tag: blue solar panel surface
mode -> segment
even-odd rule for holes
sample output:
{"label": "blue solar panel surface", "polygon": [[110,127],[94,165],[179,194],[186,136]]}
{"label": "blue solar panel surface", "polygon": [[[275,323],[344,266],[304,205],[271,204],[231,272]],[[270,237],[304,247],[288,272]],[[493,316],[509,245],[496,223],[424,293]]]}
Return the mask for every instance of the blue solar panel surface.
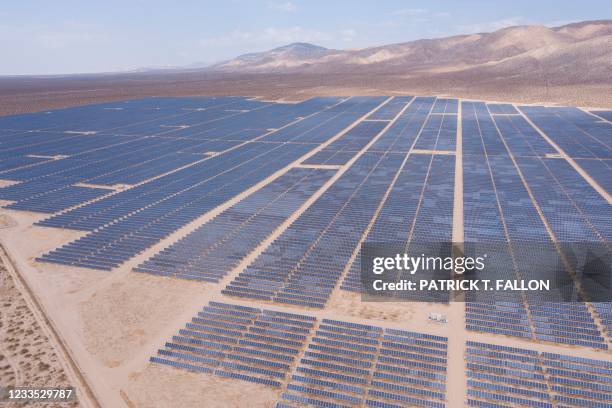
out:
{"label": "blue solar panel surface", "polygon": [[287,173],[233,206],[142,264],[134,270],[167,276],[171,275],[184,278],[216,282],[232,269],[284,221],[336,172],[329,170],[307,169],[292,169]]}
{"label": "blue solar panel surface", "polygon": [[[284,311],[210,301],[150,359],[154,363],[277,388],[279,408],[302,406],[446,406],[447,342],[446,337],[287,312],[291,309],[321,309],[361,290],[359,249],[362,242],[396,242],[409,252],[420,253],[419,243],[446,243],[453,239],[456,165],[461,164],[464,242],[496,244],[499,250],[488,262],[498,267],[484,278],[519,279],[545,267],[520,251],[521,243],[535,243],[558,255],[560,266],[566,250],[555,243],[587,242],[610,245],[612,214],[608,195],[612,190],[612,129],[610,111],[586,112],[577,108],[516,105],[419,96],[321,97],[298,103],[276,103],[241,97],[152,98],[123,101],[0,118],[0,195],[5,209],[39,213],[36,226],[81,231],[81,237],[37,256],[37,262],[111,271],[158,245],[129,267],[164,279],[174,277],[210,283],[220,298],[282,306]],[[612,303],[591,303],[587,292],[571,283],[554,293],[560,302],[569,292],[577,294],[571,303],[544,303],[529,294],[507,293],[491,304],[466,295],[465,324],[470,339],[480,335],[488,341],[466,343],[467,405],[481,407],[520,406],[610,406],[612,363],[528,349],[536,341],[543,348],[590,349],[588,353],[606,352],[612,338]],[[519,340],[521,348],[489,343],[506,342],[505,335]],[[554,272],[573,282],[566,264]],[[445,304],[450,299],[443,295],[435,301]]]}
{"label": "blue solar panel surface", "polygon": [[281,312],[211,301],[152,358],[151,362],[197,372],[234,378],[278,388],[287,385],[277,406],[288,406],[292,403],[310,403],[323,406],[338,404],[360,406],[367,401],[373,406],[384,406],[385,400],[431,407],[444,407],[446,401],[447,337],[367,325],[338,320],[320,319],[307,315]]}
{"label": "blue solar panel surface", "polygon": [[612,365],[609,361],[581,358],[564,355],[471,341],[468,340],[466,361],[468,382],[468,405],[478,407],[492,406],[490,401],[495,401],[496,404],[505,403],[515,406],[546,407],[561,406],[584,407],[599,407],[610,406],[612,381],[610,376]]}
{"label": "blue solar panel surface", "polygon": [[609,122],[611,122],[612,120],[612,111],[605,111],[601,110],[603,111],[591,111],[592,113]]}

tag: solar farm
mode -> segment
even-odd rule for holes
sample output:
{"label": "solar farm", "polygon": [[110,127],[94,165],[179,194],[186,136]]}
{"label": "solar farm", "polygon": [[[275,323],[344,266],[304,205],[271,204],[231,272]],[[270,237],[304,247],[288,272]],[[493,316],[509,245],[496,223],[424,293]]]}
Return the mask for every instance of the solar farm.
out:
{"label": "solar farm", "polygon": [[[362,302],[360,248],[364,242],[399,242],[405,249],[422,242],[493,243],[499,247],[507,278],[529,277],[539,262],[519,253],[520,244],[535,243],[563,257],[563,243],[588,242],[612,249],[612,111],[404,95],[400,96],[318,97],[295,103],[267,101],[248,97],[160,97],[104,103],[0,118],[0,215],[13,221],[0,230],[2,245],[67,346],[94,395],[107,406],[243,406],[287,408],[308,407],[612,407],[612,303],[595,303],[579,285],[571,288],[579,296],[572,302],[542,302],[527,293],[512,293],[493,305],[466,297],[465,301],[402,299],[392,302]],[[562,271],[571,282],[572,270]]]}

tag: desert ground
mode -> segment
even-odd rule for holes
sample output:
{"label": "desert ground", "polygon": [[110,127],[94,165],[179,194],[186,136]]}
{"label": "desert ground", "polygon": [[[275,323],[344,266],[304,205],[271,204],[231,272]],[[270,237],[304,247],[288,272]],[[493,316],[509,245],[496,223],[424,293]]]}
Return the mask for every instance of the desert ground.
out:
{"label": "desert ground", "polygon": [[0,114],[13,114],[151,96],[198,96],[245,95],[257,96],[266,99],[293,101],[306,99],[315,96],[335,95],[339,96],[362,95],[432,95],[481,100],[608,108],[612,107],[609,96],[612,92],[612,81],[594,84],[550,84],[547,78],[481,77],[460,77],[449,74],[412,74],[382,73],[378,75],[277,73],[273,74],[232,74],[195,72],[170,73],[88,75],[65,77],[26,77],[0,78]]}
{"label": "desert ground", "polygon": [[[34,311],[35,306],[25,300],[25,288],[17,283],[18,279],[9,260],[4,253],[0,270],[0,293],[2,301],[2,306],[0,314],[0,383],[4,386],[17,386],[28,384],[34,387],[74,387],[74,382],[67,373],[68,367],[64,356],[58,350],[51,339],[43,317],[39,312],[38,319]],[[74,407],[79,406],[78,401],[69,403],[31,404],[27,406]],[[14,403],[6,406],[26,406],[27,404],[20,404]]]}

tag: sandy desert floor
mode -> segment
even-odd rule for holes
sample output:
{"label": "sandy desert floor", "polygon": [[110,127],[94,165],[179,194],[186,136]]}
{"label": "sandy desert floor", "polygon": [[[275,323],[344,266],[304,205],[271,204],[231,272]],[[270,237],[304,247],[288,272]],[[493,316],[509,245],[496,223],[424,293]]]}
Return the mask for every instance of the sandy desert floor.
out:
{"label": "sandy desert floor", "polygon": [[[14,279],[5,266],[0,264],[0,299],[1,304],[0,313],[0,383],[4,386],[17,386],[26,384],[39,387],[68,387],[73,386],[66,373],[58,355],[25,300],[22,294],[15,284]],[[31,406],[62,407],[77,407],[78,403],[65,403],[45,404],[39,403]],[[8,406],[27,406],[24,404],[13,404]]]}
{"label": "sandy desert floor", "polygon": [[341,74],[263,74],[253,75],[205,74],[200,72],[170,73],[83,75],[64,77],[10,77],[0,78],[0,115],[39,111],[49,109],[151,96],[203,96],[234,95],[257,96],[268,99],[283,100],[303,100],[313,96],[386,95],[433,95],[521,103],[535,103],[612,108],[609,96],[612,92],[612,82],[593,84],[561,85],[550,84],[548,80],[507,78],[457,78],[449,74],[431,75],[382,74],[377,75]]}

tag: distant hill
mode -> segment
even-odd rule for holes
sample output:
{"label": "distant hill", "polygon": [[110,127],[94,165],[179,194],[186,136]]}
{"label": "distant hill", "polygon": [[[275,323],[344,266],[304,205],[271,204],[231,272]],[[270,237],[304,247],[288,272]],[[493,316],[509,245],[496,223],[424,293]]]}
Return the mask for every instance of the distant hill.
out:
{"label": "distant hill", "polygon": [[316,45],[305,43],[294,43],[280,47],[264,52],[244,54],[233,59],[215,65],[210,68],[225,71],[271,71],[275,70],[303,68],[312,63],[319,63],[327,57],[333,55],[339,55],[343,53],[342,51],[332,50]]}
{"label": "distant hill", "polygon": [[296,43],[259,53],[246,54],[210,67],[211,71],[235,73],[378,73],[452,76],[529,76],[545,74],[551,76],[551,81],[566,83],[610,81],[612,69],[612,19],[577,23],[552,28],[544,26],[518,26],[506,28],[490,33],[464,35],[435,39],[426,39],[354,50],[333,50],[306,43]]}

